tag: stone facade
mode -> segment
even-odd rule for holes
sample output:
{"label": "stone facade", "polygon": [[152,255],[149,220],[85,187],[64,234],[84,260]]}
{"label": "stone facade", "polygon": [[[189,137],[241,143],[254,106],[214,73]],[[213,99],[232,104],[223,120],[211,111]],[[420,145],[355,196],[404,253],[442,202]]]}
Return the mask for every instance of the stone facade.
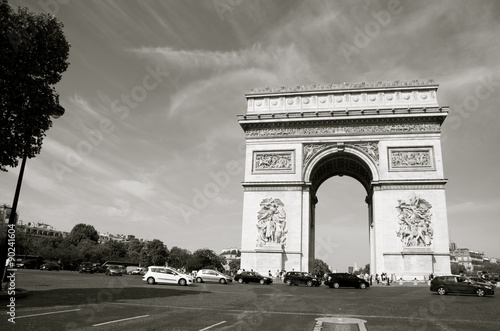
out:
{"label": "stone facade", "polygon": [[439,106],[436,95],[438,85],[430,81],[413,81],[388,83],[355,83],[273,88],[252,91],[246,95],[248,105],[246,113],[237,117],[246,137],[246,157],[244,187],[242,254],[242,268],[264,272],[284,269],[310,271],[314,260],[314,213],[316,202],[316,191],[323,182],[332,176],[345,175],[355,178],[365,187],[367,196],[372,272],[380,274],[384,272],[411,279],[417,276],[450,272],[444,174],[441,155],[440,128],[448,113],[448,108]]}

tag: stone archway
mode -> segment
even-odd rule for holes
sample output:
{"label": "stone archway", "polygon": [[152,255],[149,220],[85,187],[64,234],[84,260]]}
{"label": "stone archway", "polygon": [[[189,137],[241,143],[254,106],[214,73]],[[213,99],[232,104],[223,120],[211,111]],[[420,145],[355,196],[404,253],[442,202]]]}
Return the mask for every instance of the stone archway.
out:
{"label": "stone archway", "polygon": [[[378,174],[376,164],[377,157],[374,152],[372,156],[355,144],[346,144],[343,143],[327,145],[323,144],[319,147],[316,145],[309,145],[304,148],[307,150],[316,149],[317,153],[308,160],[304,167],[304,177],[305,181],[311,183],[310,194],[311,194],[310,209],[311,213],[309,222],[311,228],[309,240],[310,246],[309,270],[313,269],[312,263],[316,257],[314,255],[316,239],[316,206],[318,199],[316,198],[318,190],[323,183],[330,178],[336,176],[348,176],[356,180],[364,187],[366,194],[365,202],[367,203],[367,225],[370,241],[370,253],[374,253],[374,243],[372,238],[373,220],[372,196],[373,192],[372,182],[373,183],[378,181]],[[370,254],[370,265],[375,266],[374,254]],[[374,147],[373,145],[363,144],[362,146]]]}
{"label": "stone archway", "polygon": [[386,273],[405,278],[423,277],[431,273],[445,273],[450,271],[448,243],[448,229],[440,137],[440,128],[448,113],[448,109],[437,104],[436,94],[438,85],[431,82],[411,82],[340,84],[272,88],[251,91],[246,95],[248,106],[246,114],[239,116],[239,122],[246,134],[246,161],[245,170],[241,259],[243,268],[264,272],[284,269],[310,271],[314,258],[314,219],[317,188],[327,179],[336,175],[347,175],[356,179],[366,188],[369,213],[371,264],[373,273]]}

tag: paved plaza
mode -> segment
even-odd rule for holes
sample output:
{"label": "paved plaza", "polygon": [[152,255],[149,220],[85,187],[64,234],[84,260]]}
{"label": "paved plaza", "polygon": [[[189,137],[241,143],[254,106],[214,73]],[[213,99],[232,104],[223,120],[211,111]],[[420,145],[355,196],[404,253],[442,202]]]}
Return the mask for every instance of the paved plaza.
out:
{"label": "paved plaza", "polygon": [[30,291],[25,297],[17,298],[15,310],[17,324],[8,323],[3,299],[0,330],[228,330],[441,330],[498,330],[500,326],[498,319],[498,297],[484,297],[450,295],[442,296],[430,292],[425,283],[386,286],[376,285],[365,290],[353,289],[331,289],[327,287],[287,286],[281,282],[270,285],[250,284],[199,284],[183,287],[172,285],[147,285],[137,276],[112,277],[101,274],[82,274],[67,271],[49,272],[34,270],[19,270],[17,274],[18,286]]}

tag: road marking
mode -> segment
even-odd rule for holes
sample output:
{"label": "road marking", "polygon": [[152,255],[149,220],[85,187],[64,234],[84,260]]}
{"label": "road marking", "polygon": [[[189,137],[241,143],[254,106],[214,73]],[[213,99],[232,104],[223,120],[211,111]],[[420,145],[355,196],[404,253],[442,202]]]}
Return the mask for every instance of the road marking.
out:
{"label": "road marking", "polygon": [[216,326],[226,323],[226,321],[222,321],[222,322],[217,323],[213,325],[207,327],[200,330],[199,331],[209,330],[210,329]]}
{"label": "road marking", "polygon": [[[324,317],[320,318],[316,318],[316,324],[314,330],[315,331],[321,331],[323,328],[323,323],[338,325],[344,325],[348,324],[353,325],[357,325],[358,329],[361,331],[365,331],[367,330],[365,326],[366,321],[364,320],[359,319],[355,318],[345,318],[327,317]],[[335,330],[336,330],[346,329],[342,327],[337,328],[335,325]]]}
{"label": "road marking", "polygon": [[36,314],[20,316],[16,316],[16,319],[22,318],[33,317],[47,315],[63,313],[70,312],[80,311],[82,309],[74,309],[72,310],[59,311],[53,312],[49,312]]}
{"label": "road marking", "polygon": [[106,325],[108,324],[120,322],[129,320],[141,318],[147,317],[150,315],[144,315],[140,316],[133,317],[117,320],[106,322],[98,324],[93,325],[94,327],[99,326]]}
{"label": "road marking", "polygon": [[[208,311],[215,311],[229,313],[255,313],[283,315],[315,316],[325,316],[325,313],[303,312],[272,311],[255,310],[235,309],[218,308],[196,307],[177,306],[167,305],[159,305],[135,303],[123,302],[108,302],[105,304],[118,305],[138,306],[145,307],[191,310]],[[332,314],[330,317],[346,318],[383,319],[410,320],[415,321],[428,321],[431,320],[427,317],[401,316],[388,316],[366,315],[353,315],[355,314],[338,315]],[[471,323],[470,319],[454,319],[441,319],[441,321],[462,323]],[[480,323],[487,324],[500,325],[500,322],[496,321],[483,321]]]}

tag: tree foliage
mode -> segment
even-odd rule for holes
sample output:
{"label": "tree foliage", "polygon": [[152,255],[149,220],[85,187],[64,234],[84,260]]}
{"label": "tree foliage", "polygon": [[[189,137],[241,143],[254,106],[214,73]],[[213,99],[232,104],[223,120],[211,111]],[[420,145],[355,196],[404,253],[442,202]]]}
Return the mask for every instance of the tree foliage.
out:
{"label": "tree foliage", "polygon": [[69,64],[67,60],[70,46],[65,37],[62,24],[53,15],[46,13],[31,13],[25,8],[19,8],[16,12],[9,6],[6,0],[0,0],[0,112],[1,116],[0,125],[0,170],[7,171],[6,166],[15,167],[18,163],[18,159],[25,155],[31,158],[40,152],[45,132],[52,125],[51,116],[60,115],[64,112],[59,105],[59,96],[53,85],[60,81],[62,73],[66,70]]}
{"label": "tree foliage", "polygon": [[315,259],[314,262],[314,275],[318,277],[323,277],[324,274],[327,273],[331,272],[328,265],[322,260],[320,259]]}
{"label": "tree foliage", "polygon": [[140,259],[141,265],[145,267],[155,265],[160,266],[165,266],[168,260],[168,252],[167,248],[162,241],[158,240],[159,239],[154,239],[154,240],[147,242],[143,248],[141,252]]}
{"label": "tree foliage", "polygon": [[93,241],[97,243],[99,239],[99,237],[98,233],[92,225],[89,225],[81,223],[74,226],[69,235],[69,240],[72,244],[77,245],[84,239],[87,239]]}
{"label": "tree foliage", "polygon": [[235,275],[237,272],[241,267],[241,260],[239,259],[235,260],[233,260],[229,262],[229,270],[231,274]]}
{"label": "tree foliage", "polygon": [[189,250],[180,248],[176,246],[175,246],[170,249],[169,256],[169,266],[170,266],[177,269],[187,269],[187,268],[192,257],[192,253]]}
{"label": "tree foliage", "polygon": [[226,257],[219,255],[212,250],[206,248],[204,249],[199,249],[194,252],[192,258],[188,267],[188,271],[189,270],[212,269],[222,271],[224,271],[224,266],[226,263]]}

